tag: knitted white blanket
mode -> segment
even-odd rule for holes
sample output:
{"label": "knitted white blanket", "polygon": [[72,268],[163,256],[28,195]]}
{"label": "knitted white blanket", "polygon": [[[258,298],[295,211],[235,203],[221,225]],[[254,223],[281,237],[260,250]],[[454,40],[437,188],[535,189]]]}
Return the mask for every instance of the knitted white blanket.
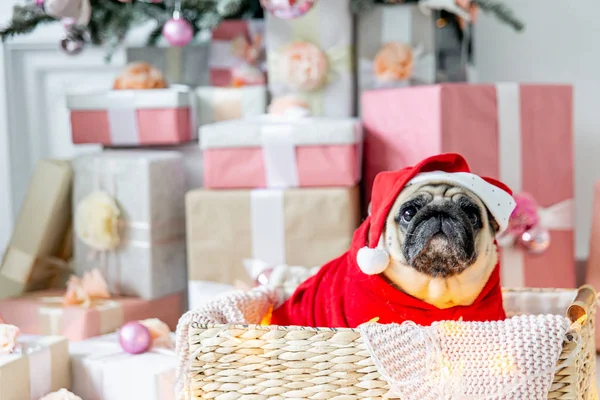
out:
{"label": "knitted white blanket", "polygon": [[570,324],[567,318],[556,315],[524,315],[497,322],[472,322],[450,321],[434,323],[431,327],[423,327],[410,323],[385,325],[375,324],[366,324],[360,327],[361,333],[381,375],[391,386],[390,394],[403,400],[488,400],[542,400],[547,398],[565,335]]}

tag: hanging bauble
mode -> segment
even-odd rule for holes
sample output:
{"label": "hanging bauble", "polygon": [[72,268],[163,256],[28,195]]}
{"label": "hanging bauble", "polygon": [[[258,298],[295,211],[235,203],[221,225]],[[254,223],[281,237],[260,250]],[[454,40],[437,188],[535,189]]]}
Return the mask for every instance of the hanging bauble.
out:
{"label": "hanging bauble", "polygon": [[316,2],[316,0],[261,0],[261,6],[278,18],[287,19],[292,19],[300,17],[307,13],[312,8]]}
{"label": "hanging bauble", "polygon": [[531,253],[535,254],[539,254],[545,252],[549,248],[550,244],[550,234],[548,230],[538,226],[537,226],[530,229],[523,233],[519,239],[520,244]]}
{"label": "hanging bauble", "polygon": [[71,55],[77,55],[83,50],[85,45],[87,32],[85,27],[72,24],[72,20],[66,18],[63,22],[66,32],[63,38],[60,43],[62,49],[66,54]]}
{"label": "hanging bauble", "polygon": [[170,45],[178,47],[183,47],[189,44],[193,38],[194,34],[193,29],[190,23],[186,20],[182,18],[173,18],[166,22],[163,28],[163,35]]}

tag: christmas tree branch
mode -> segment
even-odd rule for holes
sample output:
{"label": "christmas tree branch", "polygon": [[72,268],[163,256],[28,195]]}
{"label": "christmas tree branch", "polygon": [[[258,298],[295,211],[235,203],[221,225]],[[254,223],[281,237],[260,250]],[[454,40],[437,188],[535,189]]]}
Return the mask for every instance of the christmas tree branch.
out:
{"label": "christmas tree branch", "polygon": [[502,3],[491,0],[472,0],[472,3],[478,6],[483,11],[492,13],[503,22],[513,27],[517,31],[522,31],[525,26],[523,22],[516,17],[511,9]]}
{"label": "christmas tree branch", "polygon": [[13,8],[13,15],[8,25],[0,29],[0,38],[4,41],[10,37],[17,35],[26,34],[32,32],[39,24],[55,22],[57,21],[55,19],[47,15],[35,4],[32,4],[24,6],[16,5]]}

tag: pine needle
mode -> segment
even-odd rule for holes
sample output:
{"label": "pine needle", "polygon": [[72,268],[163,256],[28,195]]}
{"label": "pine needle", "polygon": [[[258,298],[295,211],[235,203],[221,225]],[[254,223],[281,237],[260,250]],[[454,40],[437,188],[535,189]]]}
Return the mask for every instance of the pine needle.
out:
{"label": "pine needle", "polygon": [[39,25],[57,21],[55,19],[47,15],[35,4],[32,4],[24,6],[16,5],[13,8],[13,15],[7,26],[0,29],[0,38],[4,41],[13,36],[27,34],[33,31]]}
{"label": "pine needle", "polygon": [[503,22],[513,27],[517,31],[521,31],[525,28],[525,24],[515,16],[512,10],[504,4],[502,3],[490,0],[472,0],[473,4],[477,5],[482,11],[487,12],[493,13],[499,19]]}

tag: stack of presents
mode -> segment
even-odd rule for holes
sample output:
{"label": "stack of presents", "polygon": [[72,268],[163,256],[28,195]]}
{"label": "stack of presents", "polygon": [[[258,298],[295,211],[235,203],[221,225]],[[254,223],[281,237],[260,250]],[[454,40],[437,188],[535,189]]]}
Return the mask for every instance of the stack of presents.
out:
{"label": "stack of presents", "polygon": [[173,331],[181,314],[188,308],[196,308],[221,293],[253,285],[258,273],[248,267],[250,259],[269,265],[318,266],[347,251],[355,229],[368,210],[370,188],[377,172],[405,167],[437,153],[457,152],[467,157],[474,172],[501,179],[515,191],[535,200],[539,222],[530,229],[530,242],[511,238],[502,242],[503,284],[510,287],[575,287],[573,216],[573,95],[571,87],[558,85],[440,83],[436,75],[436,22],[413,5],[380,5],[354,22],[347,0],[322,0],[303,16],[289,21],[268,14],[263,21],[224,21],[213,33],[210,56],[209,85],[193,88],[164,83],[160,72],[145,64],[132,64],[106,92],[69,94],[73,142],[102,144],[104,150],[68,161],[42,160],[36,168],[0,268],[0,319],[20,329],[19,351],[0,357],[0,399],[36,399],[64,387],[86,400],[167,399],[173,394],[175,355],[169,346],[134,355],[124,350],[115,332],[127,322],[159,319]]}

